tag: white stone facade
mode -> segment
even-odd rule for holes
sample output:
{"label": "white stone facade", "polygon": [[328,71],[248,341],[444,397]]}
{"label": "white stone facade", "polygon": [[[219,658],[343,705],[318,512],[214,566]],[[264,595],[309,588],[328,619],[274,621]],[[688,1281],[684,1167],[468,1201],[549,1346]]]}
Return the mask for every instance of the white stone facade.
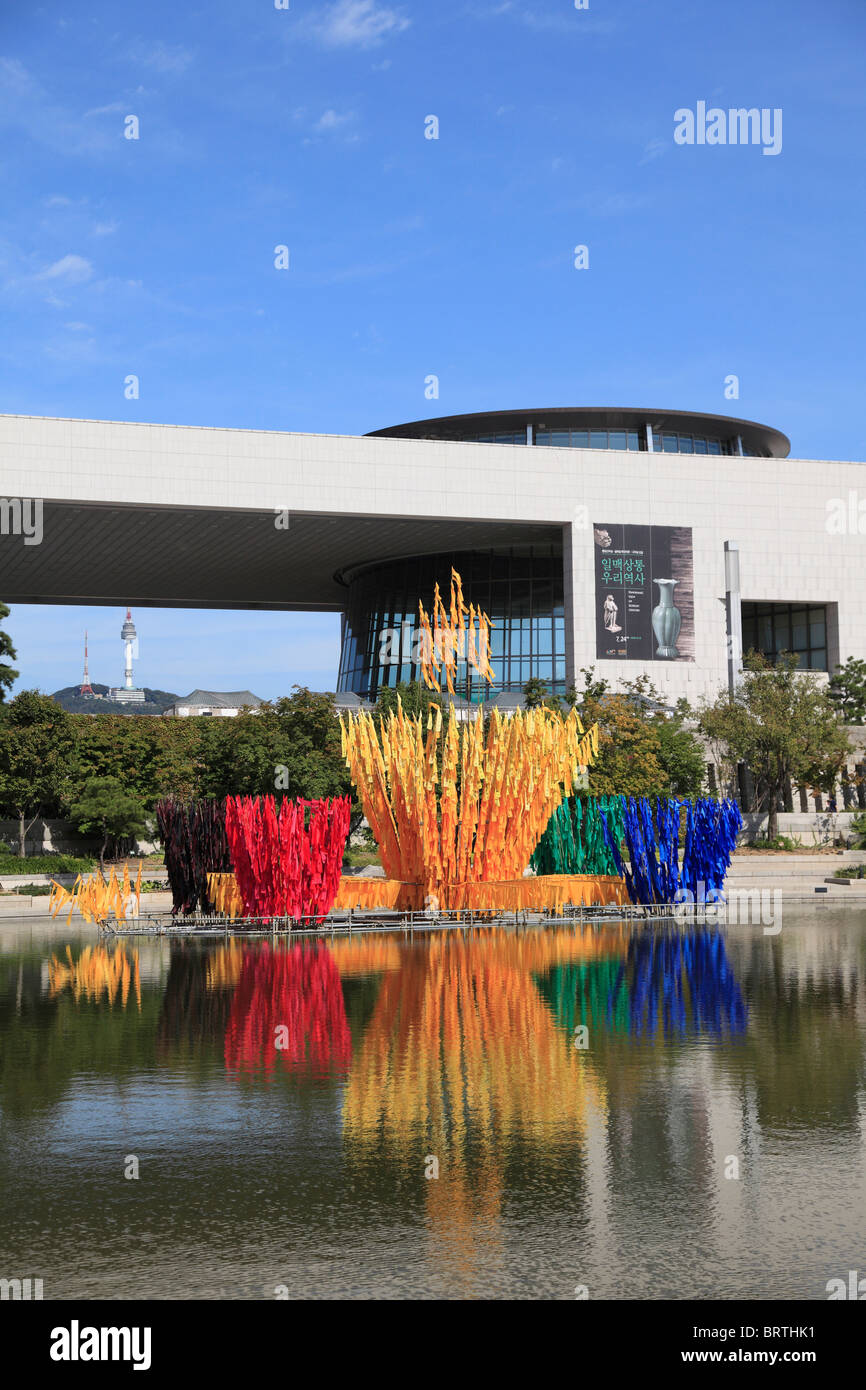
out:
{"label": "white stone facade", "polygon": [[[815,460],[600,451],[375,437],[334,436],[27,417],[0,415],[0,498],[37,498],[61,504],[60,516],[83,504],[112,509],[148,509],[140,544],[148,547],[155,508],[242,515],[287,511],[290,517],[377,521],[386,555],[390,523],[403,521],[542,523],[563,527],[569,675],[591,665],[608,678],[631,679],[644,670],[669,698],[712,696],[726,681],[724,541],[739,541],[742,599],[828,604],[828,663],[866,654],[866,515],[857,530],[858,502],[866,513],[866,464]],[[593,521],[691,527],[694,536],[695,662],[598,662],[595,654]],[[117,594],[99,589],[99,556],[94,556],[94,592],[76,598],[62,587],[69,532],[47,520],[41,545],[18,551],[8,579],[0,562],[0,593],[6,601],[117,601]],[[329,578],[334,568],[357,557],[333,554],[335,532],[323,531],[322,609],[340,610],[340,594]],[[294,608],[288,580],[279,580],[268,606]],[[181,555],[171,589],[176,603],[189,602]],[[831,534],[831,518],[845,514],[843,534]],[[15,538],[1,538],[0,559]]]}

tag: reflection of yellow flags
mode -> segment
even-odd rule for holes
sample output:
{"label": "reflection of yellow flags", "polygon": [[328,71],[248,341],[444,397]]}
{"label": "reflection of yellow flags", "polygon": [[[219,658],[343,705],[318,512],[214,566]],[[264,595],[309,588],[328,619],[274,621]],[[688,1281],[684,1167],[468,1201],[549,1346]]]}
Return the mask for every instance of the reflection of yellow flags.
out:
{"label": "reflection of yellow flags", "polygon": [[468,939],[456,932],[430,938],[421,946],[402,950],[399,970],[384,976],[374,1012],[352,1064],[344,1099],[344,1132],[349,1160],[383,1149],[415,1171],[435,1157],[439,1172],[424,1183],[432,1251],[451,1290],[472,1294],[479,1264],[501,1259],[500,1213],[506,1166],[516,1144],[549,1147],[583,1140],[591,1114],[604,1123],[607,1110],[606,1090],[586,1052],[579,1053],[558,1028],[531,977],[562,961],[594,959],[625,952],[625,928],[513,933],[497,929],[475,930]]}
{"label": "reflection of yellow flags", "polygon": [[208,953],[206,963],[206,988],[211,990],[235,987],[239,981],[244,953],[247,948],[241,940],[234,938],[229,942]]}
{"label": "reflection of yellow flags", "polygon": [[118,920],[139,915],[142,870],[140,860],[135,885],[131,883],[128,863],[125,863],[122,878],[118,879],[114,867],[107,884],[100,873],[77,877],[70,891],[52,880],[52,891],[49,897],[49,910],[54,917],[68,907],[67,926],[70,922],[75,908],[90,922],[100,922],[106,920],[112,910]]}
{"label": "reflection of yellow flags", "polygon": [[436,937],[406,953],[400,970],[383,978],[377,1005],[350,1073],[344,1104],[346,1136],[358,1142],[376,1142],[380,1136],[399,1153],[427,1143],[431,1154],[462,1153],[468,1140],[485,1151],[519,1135],[542,1142],[583,1133],[588,1107],[604,1114],[606,1094],[584,1054],[578,1054],[559,1030],[533,982],[531,975],[562,959],[595,957],[610,952],[619,936],[597,932],[509,934],[497,929],[465,939],[456,933]]}
{"label": "reflection of yellow flags", "polygon": [[50,997],[54,997],[61,991],[70,988],[77,1003],[83,996],[86,1000],[98,1001],[104,993],[112,1006],[117,998],[125,1009],[130,989],[134,988],[139,1013],[141,1009],[141,995],[138,950],[129,954],[122,948],[109,949],[104,946],[88,946],[83,949],[77,960],[73,958],[71,950],[67,945],[65,962],[53,955],[48,967]]}
{"label": "reflection of yellow flags", "polygon": [[397,711],[381,721],[378,736],[372,716],[364,713],[341,720],[343,751],[381,855],[387,878],[404,884],[395,906],[415,909],[435,903],[443,909],[476,904],[470,885],[486,882],[511,885],[506,895],[510,906],[525,891],[516,886],[552,814],[565,795],[570,795],[579,771],[590,765],[598,751],[598,726],[585,731],[574,709],[566,717],[541,707],[504,720],[494,708],[486,740],[482,712],[461,728],[452,717],[443,731],[442,711],[432,705],[424,729],[423,716],[407,717],[399,703]]}

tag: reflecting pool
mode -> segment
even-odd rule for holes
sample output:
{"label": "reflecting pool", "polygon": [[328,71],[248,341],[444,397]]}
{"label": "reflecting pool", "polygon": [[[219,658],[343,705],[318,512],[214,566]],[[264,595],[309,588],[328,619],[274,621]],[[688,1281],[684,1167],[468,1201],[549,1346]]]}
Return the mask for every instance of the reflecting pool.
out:
{"label": "reflecting pool", "polygon": [[0,1277],[42,1278],[45,1298],[572,1298],[584,1286],[592,1299],[825,1298],[827,1281],[866,1267],[866,1146],[864,1094],[866,912],[788,908],[778,936],[756,929],[592,927],[351,936],[299,941],[123,939],[104,944],[91,929],[17,920],[0,925]]}

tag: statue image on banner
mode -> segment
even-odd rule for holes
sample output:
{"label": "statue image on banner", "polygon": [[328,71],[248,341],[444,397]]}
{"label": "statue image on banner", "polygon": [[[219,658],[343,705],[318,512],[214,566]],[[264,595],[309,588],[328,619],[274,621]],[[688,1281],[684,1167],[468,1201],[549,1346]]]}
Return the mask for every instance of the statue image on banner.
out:
{"label": "statue image on banner", "polygon": [[596,618],[596,657],[603,660],[694,661],[694,590],[691,528],[594,523]]}

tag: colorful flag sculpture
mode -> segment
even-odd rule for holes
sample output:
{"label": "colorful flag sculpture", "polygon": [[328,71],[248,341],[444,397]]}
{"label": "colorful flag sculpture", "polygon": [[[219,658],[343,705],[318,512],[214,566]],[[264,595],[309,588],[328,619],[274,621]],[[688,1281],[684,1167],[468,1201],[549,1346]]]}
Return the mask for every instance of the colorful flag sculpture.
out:
{"label": "colorful flag sculpture", "polygon": [[227,797],[225,828],[237,885],[246,916],[321,920],[331,908],[339,886],[343,852],[350,825],[350,802],[348,797],[309,801],[284,799],[278,809],[273,796],[257,797]]}
{"label": "colorful flag sculpture", "polygon": [[[600,810],[607,845],[632,902],[646,905],[669,904],[684,900],[684,892],[690,893],[693,901],[698,901],[702,893],[721,894],[742,821],[739,807],[730,799],[719,802],[705,798],[692,803],[672,798],[658,798],[654,808],[647,798],[623,798],[622,826],[616,826],[611,816]],[[686,834],[681,865],[679,847],[680,817],[684,807],[686,815]],[[622,838],[628,847],[629,865],[625,864],[621,852]]]}
{"label": "colorful flag sculpture", "polygon": [[531,858],[531,866],[538,875],[556,874],[567,875],[582,874],[617,875],[618,870],[605,836],[601,815],[602,810],[607,818],[612,837],[619,843],[623,836],[623,814],[624,798],[617,796],[575,797],[564,799],[554,812]]}
{"label": "colorful flag sculpture", "polygon": [[207,879],[210,873],[230,870],[231,864],[225,830],[225,808],[222,800],[205,799],[183,802],[167,797],[157,802],[156,811],[160,835],[164,846],[164,858],[173,900],[172,915],[193,913],[197,910],[208,912],[213,910],[213,902],[208,898]]}
{"label": "colorful flag sculpture", "polygon": [[125,863],[122,878],[118,878],[114,868],[107,883],[98,871],[86,876],[78,875],[71,889],[67,889],[52,880],[48,904],[51,915],[56,916],[68,907],[67,926],[71,920],[75,908],[90,922],[98,923],[106,920],[112,912],[118,920],[137,917],[140,909],[141,865],[139,860],[138,874],[134,885],[130,879],[128,863]]}
{"label": "colorful flag sculpture", "polygon": [[491,624],[488,615],[470,604],[467,610],[463,599],[461,575],[452,567],[451,580],[450,611],[446,610],[437,582],[434,589],[433,624],[419,599],[419,656],[423,679],[429,689],[441,691],[440,675],[444,670],[448,692],[455,695],[454,680],[457,662],[464,659],[489,683],[493,683],[494,675],[489,663],[490,648],[489,635]]}
{"label": "colorful flag sculpture", "polygon": [[451,717],[444,728],[440,708],[432,705],[424,728],[424,716],[407,717],[398,701],[398,711],[381,720],[379,734],[370,714],[349,715],[341,724],[344,754],[380,852],[386,877],[404,885],[396,906],[408,909],[486,907],[484,884],[508,885],[507,905],[499,892],[499,904],[520,908],[524,869],[554,810],[598,752],[598,726],[585,731],[574,709],[567,717],[542,707],[504,719],[494,708],[486,737],[481,710],[472,723],[460,725]]}

